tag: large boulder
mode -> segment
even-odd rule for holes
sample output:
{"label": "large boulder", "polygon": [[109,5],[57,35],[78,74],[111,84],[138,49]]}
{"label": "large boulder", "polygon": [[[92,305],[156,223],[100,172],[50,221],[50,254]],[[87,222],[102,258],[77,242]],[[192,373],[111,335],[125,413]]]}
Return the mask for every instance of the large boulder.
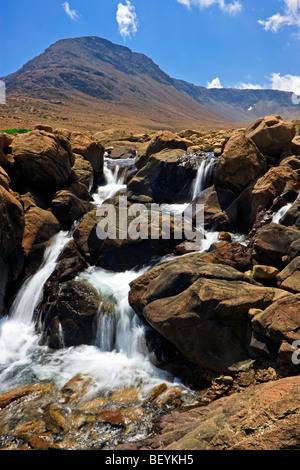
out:
{"label": "large boulder", "polygon": [[298,256],[292,260],[277,276],[277,281],[278,287],[282,288],[293,293],[300,293],[300,256]]}
{"label": "large boulder", "polygon": [[296,134],[296,129],[292,122],[284,121],[279,115],[271,115],[259,119],[254,122],[247,128],[245,133],[247,137],[255,142],[261,153],[278,159],[282,153],[291,151],[291,144]]}
{"label": "large boulder", "polygon": [[29,272],[34,272],[39,266],[41,262],[45,247],[50,238],[60,231],[62,228],[58,220],[50,210],[45,210],[37,206],[31,205],[25,214],[25,225],[22,243],[22,247],[27,260],[27,268]]}
{"label": "large boulder", "polygon": [[[171,215],[157,212],[157,216],[152,221],[147,207],[131,203],[127,200],[123,210],[119,203],[119,197],[117,196],[109,200],[105,201],[104,205],[100,208],[101,212],[96,208],[86,214],[74,232],[74,239],[79,249],[89,263],[117,272],[144,266],[164,255],[174,253],[177,246],[187,243],[193,245],[193,239],[197,232],[189,233],[185,232],[187,227],[183,228],[182,221]],[[105,232],[109,227],[109,232],[99,235],[99,228]],[[203,240],[200,232],[197,241]],[[186,250],[194,250],[189,245]],[[174,233],[181,235],[176,238]],[[161,220],[157,219],[160,213]]]}
{"label": "large boulder", "polygon": [[24,218],[24,214],[22,205],[18,199],[9,191],[0,184],[0,270],[1,274],[0,291],[0,317],[7,312],[7,307],[9,303],[8,292],[13,282],[17,281],[23,268],[24,260],[23,252],[21,246],[25,223]]}
{"label": "large boulder", "polygon": [[83,133],[78,131],[70,131],[61,129],[57,129],[54,133],[57,135],[62,135],[66,137],[69,141],[71,145],[72,152],[75,154],[82,155],[87,161],[91,163],[93,170],[97,173],[102,174],[103,172],[104,148],[100,142],[95,137]]}
{"label": "large boulder", "polygon": [[88,202],[82,200],[69,191],[65,190],[61,190],[56,193],[51,203],[51,208],[54,215],[60,223],[64,230],[70,229],[74,222],[80,220],[86,213],[94,208],[94,205]]}
{"label": "large boulder", "polygon": [[24,220],[24,214],[22,205],[18,199],[11,192],[6,190],[3,186],[0,186],[0,256],[7,261],[8,258],[20,244],[22,240],[25,223]]}
{"label": "large boulder", "polygon": [[88,192],[91,188],[93,183],[94,177],[93,168],[90,162],[86,161],[84,157],[80,155],[74,154],[75,161],[73,167],[72,165],[71,183],[76,184],[78,183],[84,185]]}
{"label": "large boulder", "polygon": [[12,155],[11,156],[11,151],[10,147],[12,140],[12,136],[9,135],[5,133],[0,133],[0,164],[4,169],[8,169],[10,167],[14,164],[14,159]]}
{"label": "large boulder", "polygon": [[277,298],[285,294],[284,292],[273,288],[262,287],[247,276],[229,266],[203,263],[201,259],[201,254],[192,254],[161,265],[151,270],[132,282],[129,297],[130,304],[135,312],[178,349],[185,359],[195,366],[221,372],[235,372],[248,365],[253,357],[250,349],[251,325],[248,313],[250,308],[264,309],[268,306]]}
{"label": "large boulder", "polygon": [[297,229],[300,230],[300,198],[296,198],[298,199],[293,203],[289,209],[280,220],[280,223],[285,226],[289,226]]}
{"label": "large boulder", "polygon": [[64,347],[76,346],[84,344],[92,344],[95,340],[97,328],[97,321],[101,298],[92,287],[80,281],[70,280],[63,283],[56,285],[48,291],[39,307],[39,323],[41,326],[41,343],[49,346],[50,348],[57,349]]}
{"label": "large boulder", "polygon": [[283,349],[285,351],[290,350],[290,355],[288,358],[286,353],[282,356],[284,360],[292,364],[292,355],[297,352],[297,348],[294,342],[300,345],[300,294],[295,295],[288,295],[278,300],[268,307],[262,312],[255,315],[252,321],[253,334],[251,344],[252,348],[270,357],[275,357],[280,356]]}
{"label": "large boulder", "polygon": [[62,136],[55,136],[54,134],[39,130],[35,130],[24,134],[20,134],[15,137],[11,144],[12,154],[14,155],[15,163],[11,172],[12,178],[17,185],[22,186],[27,185],[36,189],[42,192],[52,191],[66,183],[71,173],[71,167],[74,161],[69,142]]}
{"label": "large boulder", "polygon": [[300,187],[300,180],[299,173],[288,166],[271,167],[266,173],[246,188],[226,209],[226,214],[234,231],[242,233],[247,233],[257,221],[258,216],[264,217],[268,211],[272,212],[276,209],[276,205],[279,199],[284,197],[288,194],[290,198],[292,194],[296,197]]}
{"label": "large boulder", "polygon": [[265,158],[261,153],[253,141],[244,135],[241,131],[234,133],[225,146],[224,151],[220,158],[215,170],[215,185],[238,194],[242,192],[245,188],[257,178],[263,175],[267,169],[267,163]]}
{"label": "large boulder", "polygon": [[149,157],[148,161],[129,182],[127,194],[131,201],[145,203],[182,203],[190,200],[190,194],[197,172],[197,167],[191,163],[182,150],[164,150]]}
{"label": "large boulder", "polygon": [[144,148],[139,150],[140,152],[136,160],[136,166],[139,170],[146,164],[150,156],[154,154],[159,153],[166,149],[180,149],[186,151],[188,147],[186,140],[181,138],[176,134],[169,131],[160,131],[154,135],[150,141],[144,144]]}
{"label": "large boulder", "polygon": [[280,224],[270,223],[261,229],[254,240],[253,245],[253,257],[257,264],[270,265],[282,269],[294,258],[300,254],[300,234],[299,230],[290,227],[286,227]]}

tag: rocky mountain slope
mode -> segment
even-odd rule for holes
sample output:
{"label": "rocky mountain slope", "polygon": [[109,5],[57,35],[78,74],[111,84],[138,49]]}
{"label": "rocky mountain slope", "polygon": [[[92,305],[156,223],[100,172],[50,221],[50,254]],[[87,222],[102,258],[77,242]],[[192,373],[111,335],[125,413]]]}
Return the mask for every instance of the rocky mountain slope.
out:
{"label": "rocky mountain slope", "polygon": [[25,64],[20,70],[4,78],[9,98],[8,106],[14,116],[21,110],[23,120],[43,117],[48,121],[63,120],[66,125],[70,120],[75,127],[84,127],[99,130],[108,125],[117,127],[122,123],[129,128],[131,124],[135,130],[143,128],[153,129],[174,127],[181,128],[200,124],[219,127],[224,124],[228,124],[228,120],[207,109],[174,86],[172,79],[147,57],[143,54],[133,53],[129,48],[117,45],[97,37],[84,37],[80,38],[61,40],[50,46],[44,53]]}
{"label": "rocky mountain slope", "polygon": [[7,107],[2,107],[0,118],[5,128],[26,124],[31,127],[43,120],[48,123],[57,125],[60,121],[67,127],[73,126],[80,129],[100,130],[109,127],[123,127],[144,130],[168,129],[177,130],[190,127],[199,129],[232,127],[239,123],[249,123],[260,116],[268,114],[279,114],[286,119],[300,118],[300,108],[292,103],[292,94],[274,90],[209,89],[172,78],[162,70],[149,58],[143,54],[133,52],[128,48],[97,37],[82,37],[61,40],[51,45],[45,52],[26,63],[20,70],[3,78],[6,84],[8,96]]}

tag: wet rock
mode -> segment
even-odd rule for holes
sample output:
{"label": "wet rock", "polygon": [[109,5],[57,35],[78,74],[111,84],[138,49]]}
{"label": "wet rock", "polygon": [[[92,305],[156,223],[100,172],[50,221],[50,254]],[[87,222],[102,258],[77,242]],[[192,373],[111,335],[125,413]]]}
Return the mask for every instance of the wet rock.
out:
{"label": "wet rock", "polygon": [[27,261],[27,266],[28,272],[34,272],[39,266],[46,246],[51,237],[58,233],[62,228],[59,222],[51,211],[42,209],[36,206],[31,206],[25,213],[25,227],[22,241],[22,245]]}
{"label": "wet rock", "polygon": [[41,344],[47,344],[50,348],[57,349],[64,347],[76,346],[84,344],[93,344],[96,334],[97,320],[101,299],[95,290],[83,282],[72,280],[58,285],[49,291],[39,307],[39,311],[41,328]]}
{"label": "wet rock", "polygon": [[[135,215],[135,210],[140,210],[140,208],[127,201],[127,208],[125,205],[125,217],[119,211],[119,199],[110,201],[106,201],[107,206],[103,205],[101,210],[108,206],[107,213],[95,209],[86,214],[74,232],[74,240],[82,254],[89,263],[117,272],[144,266],[154,260],[163,255],[173,253],[176,246],[186,240],[184,233],[182,231],[182,221],[178,219],[162,214],[161,220],[151,221],[149,215],[148,210],[142,210],[140,214],[136,211],[137,219]],[[131,236],[131,230],[138,221],[144,236],[135,233]],[[173,237],[175,232],[179,233],[181,231],[182,235],[182,239]],[[103,233],[108,226],[112,230],[110,234]],[[154,238],[151,234],[157,229],[158,238]],[[199,234],[200,242],[202,238]],[[126,227],[124,230],[124,222]]]}
{"label": "wet rock", "polygon": [[247,316],[249,308],[265,308],[273,302],[277,296],[285,295],[280,291],[257,285],[248,277],[234,269],[224,265],[206,264],[201,262],[201,255],[191,255],[166,263],[151,270],[132,282],[129,297],[130,304],[135,311],[139,315],[171,343],[175,345],[182,355],[190,362],[199,367],[206,368],[219,372],[233,372],[251,362],[250,342],[251,338],[251,326]]}
{"label": "wet rock", "polygon": [[65,190],[63,190],[56,193],[51,203],[51,208],[53,213],[60,223],[64,230],[70,229],[74,222],[78,221],[82,218],[84,214],[93,209],[95,207],[91,203],[83,201],[70,192]]}
{"label": "wet rock", "polygon": [[147,203],[180,203],[188,201],[197,170],[188,162],[184,162],[182,159],[184,152],[180,150],[168,150],[153,154],[147,161],[147,162],[129,182],[127,189],[127,194],[129,199],[134,202]]}

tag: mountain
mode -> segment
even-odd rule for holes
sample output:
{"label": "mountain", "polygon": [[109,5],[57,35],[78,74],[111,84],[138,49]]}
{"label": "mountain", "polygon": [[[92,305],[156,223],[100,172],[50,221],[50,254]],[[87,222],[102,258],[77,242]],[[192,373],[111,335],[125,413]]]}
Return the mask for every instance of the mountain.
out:
{"label": "mountain", "polygon": [[10,118],[21,116],[27,122],[44,119],[46,123],[63,121],[65,127],[69,124],[75,127],[83,127],[97,130],[109,126],[129,126],[143,129],[176,128],[180,129],[201,124],[211,127],[220,127],[230,124],[228,120],[205,108],[190,96],[174,86],[173,79],[166,74],[149,58],[142,54],[133,52],[128,48],[97,37],[83,37],[79,38],[61,40],[53,44],[43,53],[27,63],[18,71],[3,78],[6,85]]}
{"label": "mountain", "polygon": [[174,79],[173,82],[177,89],[186,93],[202,105],[234,122],[246,123],[251,122],[259,117],[271,114],[279,114],[285,119],[300,119],[300,105],[296,106],[293,102],[292,97],[293,93],[269,89],[239,89],[221,88],[209,89],[191,84],[181,80]]}
{"label": "mountain", "polygon": [[42,122],[60,126],[89,129],[95,131],[110,127],[124,127],[145,130],[168,129],[177,130],[190,127],[203,128],[235,127],[252,121],[258,117],[269,114],[280,114],[287,119],[300,119],[300,107],[292,104],[291,93],[270,90],[209,89],[191,84],[171,77],[160,69],[152,60],[143,54],[132,52],[129,48],[115,44],[107,40],[94,36],[59,40],[48,48],[40,55],[29,61],[18,71],[3,78],[7,89],[7,105],[0,110],[0,127],[30,126]]}

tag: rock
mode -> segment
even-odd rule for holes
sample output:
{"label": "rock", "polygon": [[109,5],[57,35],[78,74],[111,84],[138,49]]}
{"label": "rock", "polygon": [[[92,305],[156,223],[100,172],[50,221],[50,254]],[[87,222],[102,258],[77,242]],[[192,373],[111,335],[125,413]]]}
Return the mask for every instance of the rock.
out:
{"label": "rock", "polygon": [[163,150],[162,152],[156,153],[147,159],[147,162],[129,182],[127,188],[127,194],[129,199],[134,202],[147,203],[180,203],[189,201],[190,194],[197,171],[195,167],[190,164],[188,158],[184,159],[184,153],[180,150]]}
{"label": "rock", "polygon": [[7,261],[9,257],[21,243],[25,224],[23,208],[21,204],[12,193],[8,191],[2,186],[0,186],[0,257]]}
{"label": "rock", "polygon": [[[145,234],[145,238],[139,236],[139,234],[130,235],[131,225],[136,223],[136,216],[128,214],[130,210],[139,209],[128,201],[126,202],[124,218],[121,212],[121,223],[119,216],[119,200],[116,196],[116,200],[106,201],[109,206],[108,214],[104,216],[95,209],[86,214],[74,232],[74,240],[82,254],[89,263],[110,270],[120,272],[126,270],[144,266],[152,261],[157,259],[163,255],[173,253],[177,245],[186,240],[184,233],[181,239],[174,238],[174,234],[175,230],[179,232],[182,228],[182,221],[162,214],[162,223],[158,224],[155,220],[151,222],[148,211],[142,212],[138,217],[139,224],[143,227]],[[109,238],[104,233],[101,239],[98,236],[98,230],[103,224],[110,227],[112,231]],[[159,238],[155,239],[151,237],[151,233],[156,227]],[[170,237],[168,233],[168,227],[170,227]],[[166,224],[166,230],[161,224]],[[126,222],[126,227],[124,230],[124,222]],[[102,205],[102,210],[106,207]]]}
{"label": "rock", "polygon": [[11,286],[18,278],[22,271],[24,263],[24,256],[21,246],[25,224],[23,208],[21,204],[12,193],[0,185],[0,270],[1,274],[0,293],[0,317],[7,313],[7,307],[10,303],[9,290]]}
{"label": "rock", "polygon": [[298,198],[292,205],[282,218],[280,220],[280,224],[281,224],[288,227],[296,228],[300,231],[300,199]]}
{"label": "rock", "polygon": [[263,155],[268,155],[272,157],[279,158],[282,153],[291,151],[291,143],[295,136],[296,132],[295,126],[291,122],[285,121],[278,115],[271,115],[257,120],[246,129],[245,134],[249,139],[253,140]]}
{"label": "rock", "polygon": [[279,273],[278,269],[271,266],[270,266],[257,265],[253,266],[253,278],[257,281],[271,280],[276,278],[277,274]]}
{"label": "rock", "polygon": [[280,162],[279,166],[288,166],[294,170],[299,170],[300,168],[300,160],[299,156],[294,156],[294,155],[282,159]]}
{"label": "rock", "polygon": [[39,130],[41,130],[49,133],[53,133],[53,128],[50,126],[42,124],[43,125],[36,125],[34,129]]}
{"label": "rock", "polygon": [[14,137],[11,145],[12,153],[14,156],[15,162],[11,176],[15,183],[19,185],[27,185],[36,189],[42,193],[56,188],[66,183],[71,173],[71,167],[74,162],[69,143],[63,136],[59,136],[39,130],[35,130],[24,134],[20,134]]}
{"label": "rock", "polygon": [[290,261],[297,256],[300,255],[300,239],[298,230],[274,223],[270,223],[270,224],[262,228],[254,240],[253,249],[253,258],[256,260],[257,264],[270,265],[275,267],[281,270]]}
{"label": "rock", "polygon": [[75,154],[75,161],[73,166],[72,167],[72,172],[71,177],[72,183],[79,183],[85,186],[88,191],[91,189],[93,182],[94,177],[92,164],[86,160],[80,155]]}
{"label": "rock", "polygon": [[250,323],[247,316],[248,308],[265,308],[272,303],[277,296],[283,295],[281,291],[257,285],[247,276],[230,267],[222,265],[206,264],[201,262],[201,255],[193,254],[171,261],[151,270],[132,282],[129,297],[129,301],[134,311],[176,347],[187,360],[198,367],[205,368],[219,372],[227,372],[237,371],[244,364],[250,364],[251,354],[249,348],[251,332]]}
{"label": "rock", "polygon": [[220,158],[215,170],[215,185],[238,194],[242,192],[245,188],[257,178],[266,172],[267,168],[267,164],[265,159],[256,146],[254,142],[238,131],[237,133],[233,134],[225,146],[224,151]]}
{"label": "rock", "polygon": [[28,209],[25,214],[25,227],[22,242],[22,246],[31,272],[35,270],[40,265],[45,247],[50,238],[60,231],[62,227],[51,211],[42,209],[36,206],[33,206]]}
{"label": "rock", "polygon": [[300,256],[298,256],[290,262],[277,276],[277,282],[279,287],[293,293],[300,293]]}
{"label": "rock", "polygon": [[66,230],[70,229],[74,222],[80,220],[86,213],[94,208],[94,205],[88,202],[83,201],[67,190],[63,190],[56,193],[51,203],[51,208],[53,213],[60,223],[63,229]]}
{"label": "rock", "polygon": [[8,175],[4,169],[0,166],[0,186],[1,186],[7,191],[9,191],[10,190],[9,185],[11,180],[10,179]]}
{"label": "rock", "polygon": [[69,281],[75,278],[81,272],[88,268],[88,264],[84,259],[79,252],[75,243],[72,239],[65,247],[58,258],[55,268],[51,275],[46,282],[44,287],[44,291],[46,293],[56,285]]}
{"label": "rock", "polygon": [[293,341],[300,341],[300,333],[299,329],[300,321],[300,295],[291,295],[287,294],[283,298],[279,299],[265,309],[262,313],[255,315],[252,321],[254,339],[257,335],[262,339],[266,346],[270,357],[276,356],[283,342],[293,345]]}
{"label": "rock", "polygon": [[298,410],[299,396],[299,376],[286,378],[273,382],[252,386],[241,393],[222,398],[208,405],[204,408],[198,408],[185,412],[173,412],[161,418],[157,426],[158,436],[143,442],[144,445],[156,450],[169,451],[177,451],[189,449],[190,451],[211,450],[276,450],[297,449],[300,445],[298,429],[300,424],[300,416]]}
{"label": "rock", "polygon": [[103,174],[103,166],[104,148],[100,142],[94,138],[80,132],[73,131],[68,134],[68,139],[71,143],[72,153],[82,155],[87,161],[91,163],[93,169],[96,173]]}
{"label": "rock", "polygon": [[208,250],[202,253],[199,257],[204,263],[223,264],[229,266],[238,270],[245,273],[246,271],[251,269],[252,265],[252,249],[248,247],[237,242],[231,242],[231,243],[222,241],[222,242],[213,243]]}
{"label": "rock", "polygon": [[12,155],[10,155],[11,151],[10,152],[10,147],[12,140],[13,140],[11,136],[5,133],[0,133],[0,166],[7,170],[8,169],[14,164],[14,159]]}
{"label": "rock", "polygon": [[141,149],[136,161],[136,166],[139,171],[147,162],[150,156],[154,154],[159,153],[166,149],[180,149],[186,152],[187,148],[187,144],[185,139],[180,138],[175,134],[169,131],[162,131],[155,134],[150,141],[145,144],[144,153]]}
{"label": "rock", "polygon": [[96,336],[97,317],[99,310],[101,298],[93,288],[83,282],[74,280],[70,280],[58,285],[57,290],[55,285],[47,292],[38,308],[40,317],[39,321],[42,329],[41,340],[41,344],[47,344],[50,348],[57,349],[64,347],[76,346],[84,344],[93,344]]}

